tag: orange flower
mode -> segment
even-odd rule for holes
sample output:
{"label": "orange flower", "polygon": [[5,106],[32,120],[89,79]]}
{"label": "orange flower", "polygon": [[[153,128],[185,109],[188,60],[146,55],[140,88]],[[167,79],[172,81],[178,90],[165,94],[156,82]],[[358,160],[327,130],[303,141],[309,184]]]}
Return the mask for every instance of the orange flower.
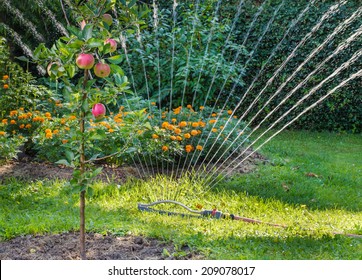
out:
{"label": "orange flower", "polygon": [[182,137],[178,136],[176,138],[177,141],[182,141]]}
{"label": "orange flower", "polygon": [[200,106],[199,108],[200,110],[204,110],[205,107],[204,106]]}
{"label": "orange flower", "polygon": [[10,77],[8,75],[4,75],[3,78],[3,80],[6,80]]}
{"label": "orange flower", "polygon": [[59,129],[58,131],[57,129],[53,131],[53,134],[58,134],[59,133]]}
{"label": "orange flower", "polygon": [[210,116],[215,117],[218,115],[215,113],[214,113]]}
{"label": "orange flower", "polygon": [[179,123],[179,127],[186,127],[187,126],[187,122],[186,121],[182,121]]}
{"label": "orange flower", "polygon": [[176,127],[170,124],[167,126],[167,129],[172,130],[176,129],[174,128]]}
{"label": "orange flower", "polygon": [[156,102],[151,102],[151,105],[154,106],[156,105]]}
{"label": "orange flower", "polygon": [[199,123],[197,122],[193,122],[192,124],[192,128],[193,126],[195,128],[199,126]]}
{"label": "orange flower", "polygon": [[3,119],[2,122],[4,124],[8,124],[8,120],[7,119]]}
{"label": "orange flower", "polygon": [[62,142],[64,144],[68,143],[69,140],[65,139],[63,139]]}
{"label": "orange flower", "polygon": [[47,139],[51,139],[53,135],[52,133],[46,133],[46,137]]}
{"label": "orange flower", "polygon": [[203,149],[204,148],[200,145],[197,145],[196,148],[196,150],[202,151]]}
{"label": "orange flower", "polygon": [[77,119],[76,116],[73,115],[69,117],[69,120],[76,120]]}
{"label": "orange flower", "polygon": [[170,139],[173,141],[177,139],[177,137],[175,136],[170,136]]}
{"label": "orange flower", "polygon": [[31,124],[28,124],[24,127],[28,129],[32,127]]}
{"label": "orange flower", "polygon": [[202,121],[200,121],[198,122],[200,127],[205,127],[206,125],[206,123]]}
{"label": "orange flower", "polygon": [[176,123],[177,119],[176,118],[172,118],[171,122],[172,120],[172,123]]}
{"label": "orange flower", "polygon": [[154,139],[158,139],[160,137],[156,134],[153,134],[152,137]]}
{"label": "orange flower", "polygon": [[11,117],[18,114],[19,113],[15,110],[11,111],[10,112],[10,117]]}
{"label": "orange flower", "polygon": [[0,136],[5,136],[6,134],[6,132],[2,131],[0,131]]}
{"label": "orange flower", "polygon": [[69,131],[71,129],[69,127],[65,127],[65,130]]}
{"label": "orange flower", "polygon": [[181,129],[177,128],[174,130],[174,133],[179,134],[182,132]]}
{"label": "orange flower", "polygon": [[237,119],[237,116],[235,115],[232,117],[235,119]]}
{"label": "orange flower", "polygon": [[232,114],[232,110],[228,110],[227,112],[230,116]]}
{"label": "orange flower", "polygon": [[164,152],[168,151],[168,147],[166,146],[162,146],[162,149]]}
{"label": "orange flower", "polygon": [[4,84],[3,87],[4,89],[8,89],[9,87],[9,85],[8,84]]}
{"label": "orange flower", "polygon": [[46,119],[47,118],[51,118],[51,113],[47,112],[45,114]]}
{"label": "orange flower", "polygon": [[45,132],[46,134],[51,133],[52,133],[51,129],[46,129]]}
{"label": "orange flower", "polygon": [[191,133],[192,136],[194,136],[198,135],[198,131],[196,130],[192,130]]}
{"label": "orange flower", "polygon": [[192,145],[186,145],[185,150],[188,154],[189,153],[192,151],[194,150],[192,149],[194,149]]}
{"label": "orange flower", "polygon": [[168,122],[163,122],[161,126],[163,128],[167,128],[169,124]]}
{"label": "orange flower", "polygon": [[63,125],[67,122],[66,121],[63,117],[61,120],[61,124]]}
{"label": "orange flower", "polygon": [[22,124],[18,127],[21,129],[23,129],[25,126],[25,124]]}
{"label": "orange flower", "polygon": [[213,127],[212,132],[217,132],[217,130],[218,129],[214,128]]}
{"label": "orange flower", "polygon": [[110,128],[108,131],[111,133],[115,132],[114,131],[114,129]]}
{"label": "orange flower", "polygon": [[11,120],[10,123],[10,124],[14,124],[12,125],[16,124],[16,121],[15,120]]}
{"label": "orange flower", "polygon": [[184,134],[184,137],[187,139],[191,138],[191,135],[189,133],[185,133],[187,134]]}
{"label": "orange flower", "polygon": [[216,120],[214,119],[212,119],[208,122],[211,124],[216,123]]}
{"label": "orange flower", "polygon": [[192,107],[189,103],[187,106],[188,109],[192,109]]}

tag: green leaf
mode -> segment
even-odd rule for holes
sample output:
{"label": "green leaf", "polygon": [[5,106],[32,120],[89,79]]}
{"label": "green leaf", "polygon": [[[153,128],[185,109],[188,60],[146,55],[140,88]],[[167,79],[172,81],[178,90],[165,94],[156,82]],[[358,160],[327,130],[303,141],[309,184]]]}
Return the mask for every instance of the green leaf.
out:
{"label": "green leaf", "polygon": [[65,68],[67,72],[69,77],[72,78],[75,76],[76,71],[76,67],[74,65],[70,64],[69,65],[65,65]]}
{"label": "green leaf", "polygon": [[90,24],[86,24],[82,31],[82,40],[83,38],[86,42],[87,41],[92,38],[93,29],[93,25]]}
{"label": "green leaf", "polygon": [[19,56],[21,57],[14,57],[17,59],[24,62],[29,62],[29,59],[28,58],[24,56]]}
{"label": "green leaf", "polygon": [[121,55],[117,55],[107,58],[108,61],[113,64],[118,64],[122,62],[123,58]]}
{"label": "green leaf", "polygon": [[93,48],[97,48],[104,45],[104,44],[103,40],[95,39],[96,38],[92,38],[88,40],[86,44],[89,46],[87,47]]}
{"label": "green leaf", "polygon": [[77,39],[67,45],[70,48],[80,49],[85,43],[82,41]]}
{"label": "green leaf", "polygon": [[62,159],[54,163],[56,164],[63,165],[67,165],[65,166],[71,167],[71,165],[66,159]]}
{"label": "green leaf", "polygon": [[110,67],[113,73],[117,73],[122,76],[124,76],[124,72],[120,66],[114,64],[110,64]]}
{"label": "green leaf", "polygon": [[68,150],[65,151],[65,157],[66,155],[67,162],[72,163],[72,162],[74,159],[74,153],[72,151]]}

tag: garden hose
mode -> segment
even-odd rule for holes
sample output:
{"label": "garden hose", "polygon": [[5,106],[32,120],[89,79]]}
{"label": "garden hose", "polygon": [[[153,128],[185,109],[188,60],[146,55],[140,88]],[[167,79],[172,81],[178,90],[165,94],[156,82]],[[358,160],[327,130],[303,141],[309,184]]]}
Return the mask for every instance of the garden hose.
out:
{"label": "garden hose", "polygon": [[[280,224],[265,222],[258,220],[250,218],[243,217],[232,214],[224,213],[216,209],[210,210],[199,210],[201,211],[194,210],[179,202],[171,200],[160,200],[149,204],[145,204],[139,203],[137,208],[141,211],[149,212],[153,212],[170,216],[174,215],[184,217],[194,217],[198,218],[207,217],[211,217],[217,219],[225,219],[236,220],[256,224],[263,224],[275,227],[288,228],[288,226]],[[180,206],[192,214],[186,214],[177,212],[173,212],[165,210],[158,210],[151,207],[160,204],[174,204]],[[333,235],[340,235],[357,238],[362,238],[362,235],[347,233],[336,232],[332,232]]]}

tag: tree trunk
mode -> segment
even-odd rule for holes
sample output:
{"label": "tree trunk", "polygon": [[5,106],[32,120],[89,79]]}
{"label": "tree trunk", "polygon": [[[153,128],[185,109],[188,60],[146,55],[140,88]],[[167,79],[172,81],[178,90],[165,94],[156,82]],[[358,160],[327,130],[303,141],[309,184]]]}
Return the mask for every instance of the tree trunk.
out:
{"label": "tree trunk", "polygon": [[[88,70],[85,70],[84,75],[83,90],[84,90],[82,99],[80,127],[81,136],[80,151],[80,167],[81,177],[85,172],[85,161],[86,163],[85,154],[85,140],[84,136],[85,128],[85,122],[86,112],[84,111],[83,104],[87,99],[86,84],[88,80],[89,75]],[[86,260],[85,237],[85,195],[86,191],[82,190],[80,194],[80,255],[82,260]]]}

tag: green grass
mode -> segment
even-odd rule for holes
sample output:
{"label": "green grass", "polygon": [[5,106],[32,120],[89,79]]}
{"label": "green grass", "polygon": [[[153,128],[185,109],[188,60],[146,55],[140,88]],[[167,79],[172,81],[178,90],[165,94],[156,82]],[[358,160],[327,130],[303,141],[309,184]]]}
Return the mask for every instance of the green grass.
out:
{"label": "green grass", "polygon": [[[159,177],[144,181],[131,180],[122,185],[99,183],[94,184],[94,195],[87,200],[86,221],[87,230],[104,234],[114,234],[119,235],[132,234],[158,238],[163,241],[173,241],[176,249],[186,245],[201,253],[208,259],[362,259],[362,239],[331,234],[335,232],[362,234],[362,162],[359,156],[362,152],[362,135],[341,135],[324,133],[301,132],[284,132],[264,147],[261,152],[268,157],[271,164],[260,164],[255,172],[223,181],[214,188],[209,189],[199,180],[192,180],[187,175],[177,181],[163,177]],[[6,183],[0,186],[0,238],[5,239],[20,235],[66,232],[78,229],[78,196],[70,191],[62,181],[21,182],[10,178]],[[137,202],[147,203],[159,199],[173,197],[194,209],[198,203],[206,209],[218,208],[222,211],[273,223],[286,224],[288,228],[277,228],[266,225],[257,225],[228,220],[201,219],[159,215],[155,213],[144,213],[137,210]],[[162,206],[158,208],[182,211],[179,207]],[[304,175],[311,172],[319,177],[311,177]]]}

